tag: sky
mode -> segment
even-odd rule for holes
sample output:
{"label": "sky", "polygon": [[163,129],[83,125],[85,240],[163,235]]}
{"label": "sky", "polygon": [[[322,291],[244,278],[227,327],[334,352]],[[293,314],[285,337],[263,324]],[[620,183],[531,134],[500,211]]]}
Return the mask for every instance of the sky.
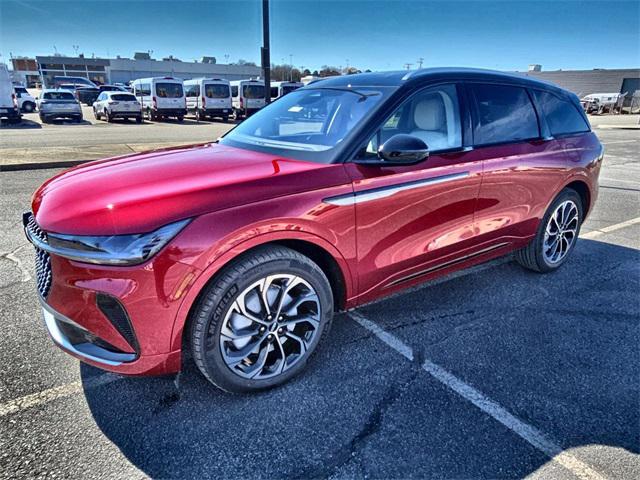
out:
{"label": "sky", "polygon": [[[327,65],[376,70],[398,70],[408,63],[417,68],[419,59],[423,58],[423,66],[462,66],[524,71],[530,63],[542,64],[543,70],[640,67],[640,1],[464,1],[406,1],[271,0],[271,63],[290,63],[314,70]],[[132,57],[134,52],[152,50],[154,59],[172,55],[184,61],[199,59],[204,55],[216,57],[219,64],[242,59],[259,63],[262,40],[261,1],[173,0],[106,0],[58,1],[0,0],[0,61],[9,62],[10,56],[52,55],[55,51],[72,57],[77,52],[100,57]]]}

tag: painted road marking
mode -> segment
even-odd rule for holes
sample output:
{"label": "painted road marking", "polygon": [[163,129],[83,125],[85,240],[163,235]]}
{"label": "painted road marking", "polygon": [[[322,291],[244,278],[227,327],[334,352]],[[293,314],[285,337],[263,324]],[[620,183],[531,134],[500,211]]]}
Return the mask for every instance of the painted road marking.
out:
{"label": "painted road marking", "polygon": [[36,406],[45,404],[57,399],[80,393],[85,390],[95,388],[118,380],[123,378],[112,374],[105,374],[90,379],[83,383],[80,381],[73,382],[32,394],[21,397],[7,402],[0,405],[0,417],[12,414]]}
{"label": "painted road marking", "polygon": [[608,226],[597,230],[594,230],[584,234],[580,234],[580,238],[585,239],[591,239],[596,238],[607,233],[613,232],[636,224],[640,223],[640,217],[636,217],[627,221]]}
{"label": "painted road marking", "polygon": [[[558,442],[551,439],[541,431],[518,418],[473,387],[429,360],[425,360],[422,366],[423,370],[509,429],[535,448],[543,453],[578,477],[585,480],[601,480],[605,478],[588,465],[563,449]],[[364,328],[370,331],[383,342],[409,360],[413,360],[414,356],[412,348],[397,337],[383,329],[378,325],[357,312],[348,312],[352,319]]]}

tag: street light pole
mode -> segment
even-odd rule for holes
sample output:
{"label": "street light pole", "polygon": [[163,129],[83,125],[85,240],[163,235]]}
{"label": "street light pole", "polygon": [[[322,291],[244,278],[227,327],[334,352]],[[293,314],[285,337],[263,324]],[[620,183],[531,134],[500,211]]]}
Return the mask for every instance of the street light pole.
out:
{"label": "street light pole", "polygon": [[269,21],[269,0],[262,0],[263,26],[263,45],[261,53],[262,68],[264,73],[264,80],[265,86],[264,90],[265,94],[265,101],[267,104],[271,102],[270,73],[270,44]]}

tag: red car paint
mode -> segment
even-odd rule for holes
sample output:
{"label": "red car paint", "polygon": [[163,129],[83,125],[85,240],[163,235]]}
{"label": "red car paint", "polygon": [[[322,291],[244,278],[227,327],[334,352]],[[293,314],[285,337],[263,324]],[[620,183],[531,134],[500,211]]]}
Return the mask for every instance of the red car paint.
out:
{"label": "red car paint", "polygon": [[[497,257],[526,244],[533,237],[546,208],[563,187],[579,181],[587,193],[588,212],[596,199],[601,147],[593,132],[556,139],[477,148],[461,152],[433,155],[426,161],[407,166],[374,166],[351,163],[324,164],[275,157],[271,155],[214,144],[177,148],[95,162],[72,169],[46,182],[34,195],[32,208],[37,222],[44,231],[81,235],[110,235],[146,232],[180,219],[194,217],[193,221],[154,257],[140,265],[123,267],[91,265],[52,255],[53,285],[46,301],[52,308],[126,353],[134,349],[96,307],[95,292],[105,292],[118,299],[127,311],[140,344],[139,359],[116,366],[107,366],[83,359],[102,368],[126,374],[157,374],[177,372],[181,366],[182,330],[200,291],[219,270],[236,256],[256,246],[277,241],[307,242],[329,254],[338,266],[344,287],[344,297],[337,300],[342,308],[351,308],[437,276]],[[327,203],[326,198],[445,175],[460,175],[457,180],[404,191],[373,201],[343,206]]]}

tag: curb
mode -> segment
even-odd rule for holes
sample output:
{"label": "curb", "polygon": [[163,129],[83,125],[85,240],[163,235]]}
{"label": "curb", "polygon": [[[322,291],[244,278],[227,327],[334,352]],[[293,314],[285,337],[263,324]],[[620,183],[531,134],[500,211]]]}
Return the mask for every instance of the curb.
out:
{"label": "curb", "polygon": [[28,163],[14,164],[0,165],[0,172],[11,171],[22,171],[42,169],[64,168],[68,168],[93,161],[95,160],[73,160],[69,161],[56,161],[50,162]]}

